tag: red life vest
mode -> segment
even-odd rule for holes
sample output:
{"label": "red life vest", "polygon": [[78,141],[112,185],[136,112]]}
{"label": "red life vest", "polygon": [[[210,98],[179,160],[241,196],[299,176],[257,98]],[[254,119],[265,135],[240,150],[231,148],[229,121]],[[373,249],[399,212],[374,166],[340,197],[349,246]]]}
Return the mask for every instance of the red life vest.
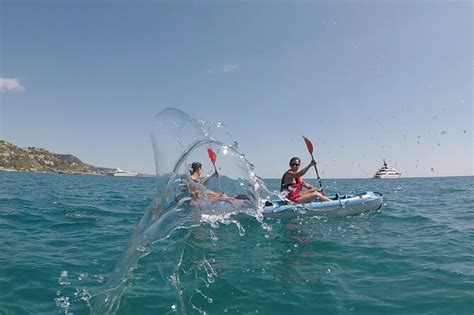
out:
{"label": "red life vest", "polygon": [[283,184],[284,176],[287,174],[285,173],[282,178],[281,183],[281,191],[287,191],[287,198],[292,201],[296,203],[299,198],[299,196],[302,189],[302,178],[300,177],[295,178],[296,182],[297,183],[289,184]]}

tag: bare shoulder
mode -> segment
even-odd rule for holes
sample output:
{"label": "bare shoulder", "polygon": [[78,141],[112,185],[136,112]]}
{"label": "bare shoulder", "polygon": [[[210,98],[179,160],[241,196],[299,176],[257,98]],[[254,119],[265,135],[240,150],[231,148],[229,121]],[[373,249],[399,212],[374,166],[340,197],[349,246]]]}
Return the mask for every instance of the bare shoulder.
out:
{"label": "bare shoulder", "polygon": [[295,175],[296,173],[290,170],[289,170],[287,171],[286,171],[283,177],[284,182],[288,182],[295,178]]}

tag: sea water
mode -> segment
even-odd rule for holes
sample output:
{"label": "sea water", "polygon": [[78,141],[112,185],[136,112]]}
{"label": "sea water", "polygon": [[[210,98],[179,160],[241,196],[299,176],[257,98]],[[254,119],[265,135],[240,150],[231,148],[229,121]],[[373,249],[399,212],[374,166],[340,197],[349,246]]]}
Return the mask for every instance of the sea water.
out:
{"label": "sea water", "polygon": [[[405,178],[393,180],[359,179],[344,179],[322,180],[329,193],[347,193],[379,190],[384,196],[383,207],[377,211],[344,218],[309,217],[281,220],[248,218],[232,222],[201,222],[186,229],[179,229],[135,250],[143,253],[131,262],[126,274],[119,276],[118,283],[123,284],[123,293],[112,295],[119,300],[112,313],[121,314],[431,314],[474,314],[474,177],[453,177],[449,178]],[[163,184],[155,178],[124,178],[77,175],[0,172],[0,314],[80,314],[99,313],[97,306],[107,290],[111,292],[116,284],[111,279],[126,255],[134,231]],[[279,180],[264,180],[270,190],[278,190]]]}

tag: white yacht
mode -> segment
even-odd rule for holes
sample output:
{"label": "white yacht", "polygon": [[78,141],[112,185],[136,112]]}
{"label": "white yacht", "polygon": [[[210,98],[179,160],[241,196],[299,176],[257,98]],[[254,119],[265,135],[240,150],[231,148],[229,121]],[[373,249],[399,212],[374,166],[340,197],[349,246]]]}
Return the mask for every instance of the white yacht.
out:
{"label": "white yacht", "polygon": [[139,173],[130,171],[122,170],[119,168],[114,169],[111,173],[110,173],[106,175],[121,177],[137,177]]}
{"label": "white yacht", "polygon": [[402,173],[393,168],[389,167],[388,166],[384,158],[383,162],[383,166],[378,170],[374,176],[374,178],[382,179],[389,178],[400,178],[400,177]]}

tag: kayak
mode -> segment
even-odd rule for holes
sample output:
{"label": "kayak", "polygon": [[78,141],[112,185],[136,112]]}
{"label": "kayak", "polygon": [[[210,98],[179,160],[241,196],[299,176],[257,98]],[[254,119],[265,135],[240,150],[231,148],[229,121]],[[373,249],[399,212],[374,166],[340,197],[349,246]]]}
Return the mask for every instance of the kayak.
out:
{"label": "kayak", "polygon": [[381,193],[377,192],[365,192],[360,194],[337,196],[339,195],[333,196],[331,201],[323,202],[316,201],[303,204],[299,204],[284,200],[272,201],[266,203],[263,209],[263,216],[267,218],[291,218],[299,216],[326,216],[337,217],[354,215],[369,211],[379,210],[382,207],[383,197]]}

